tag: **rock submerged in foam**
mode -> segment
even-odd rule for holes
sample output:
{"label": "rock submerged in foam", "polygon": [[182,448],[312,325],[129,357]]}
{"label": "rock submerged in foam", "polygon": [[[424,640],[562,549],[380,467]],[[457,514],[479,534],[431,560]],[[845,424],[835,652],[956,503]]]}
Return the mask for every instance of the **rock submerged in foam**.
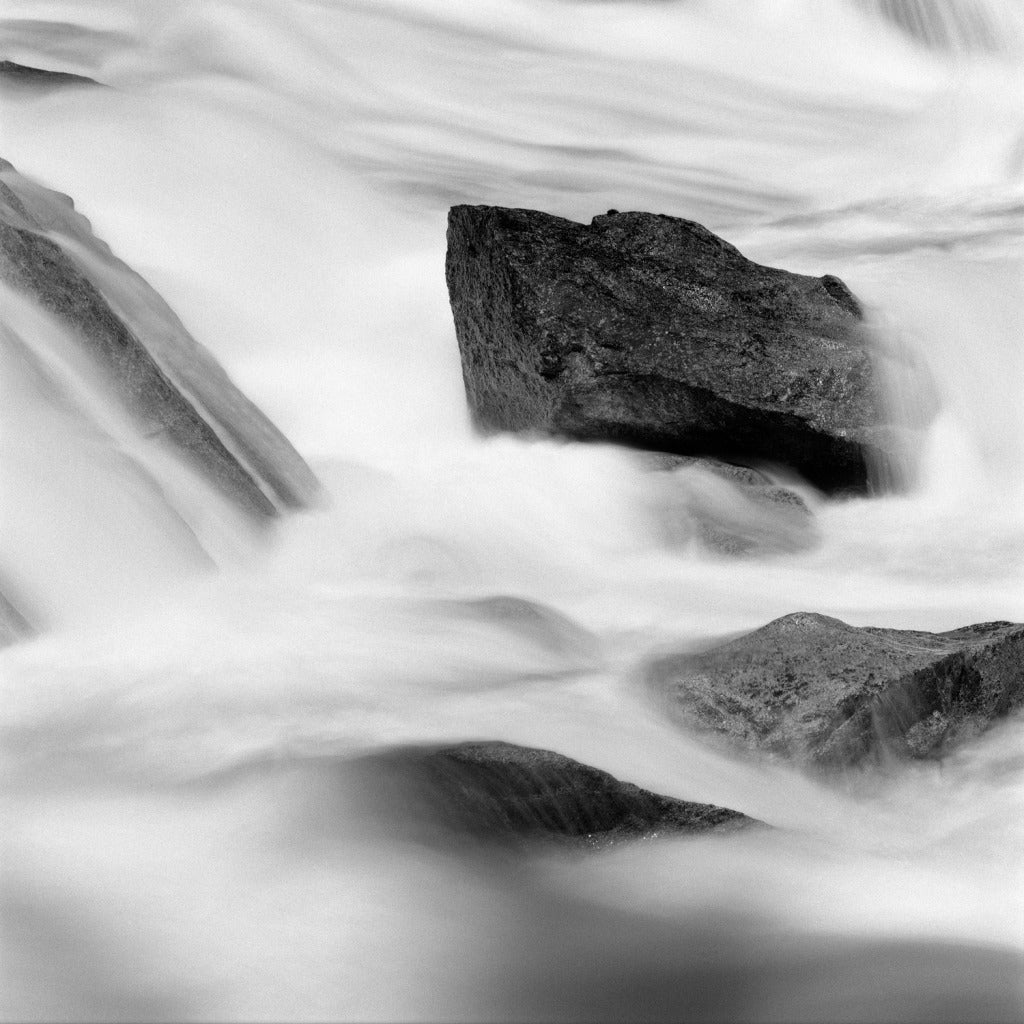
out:
{"label": "rock submerged in foam", "polygon": [[449,212],[446,274],[470,409],[476,425],[484,431],[525,431],[747,463],[780,462],[825,491],[865,491],[874,472],[896,461],[895,435],[884,423],[867,330],[859,302],[839,278],[805,276],[759,265],[697,223],[667,216],[612,211],[584,225],[536,211],[458,205]]}
{"label": "rock submerged in foam", "polygon": [[34,630],[22,612],[0,587],[0,648],[32,635]]}
{"label": "rock submerged in foam", "polygon": [[86,76],[25,65],[9,60],[0,60],[0,88],[4,86],[38,92],[47,92],[59,89],[90,87],[96,87],[100,85],[97,81]]}
{"label": "rock submerged in foam", "polygon": [[668,700],[672,715],[689,728],[714,735],[732,745],[827,768],[837,768],[895,758],[936,758],[976,735],[1024,703],[1024,625],[1007,622],[982,623],[942,633],[854,626],[822,614],[794,613],[778,619],[753,632],[706,651],[660,657],[647,667],[647,682]]}
{"label": "rock submerged in foam", "polygon": [[780,485],[764,472],[711,459],[659,454],[644,454],[642,462],[658,473],[655,483],[655,514],[665,541],[671,548],[694,541],[707,550],[727,557],[774,556],[800,552],[817,545],[819,534],[814,518],[804,499],[793,489]]}

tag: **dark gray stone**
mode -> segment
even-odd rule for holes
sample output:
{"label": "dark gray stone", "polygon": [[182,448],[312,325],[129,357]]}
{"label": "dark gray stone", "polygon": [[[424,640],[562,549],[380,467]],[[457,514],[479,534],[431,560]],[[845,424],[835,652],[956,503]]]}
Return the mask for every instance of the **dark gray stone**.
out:
{"label": "dark gray stone", "polygon": [[9,60],[1,60],[0,65],[0,84],[50,91],[54,89],[74,87],[92,87],[101,84],[86,76],[23,65]]}
{"label": "dark gray stone", "polygon": [[215,359],[195,341],[173,312],[152,288],[93,235],[89,222],[75,211],[73,201],[20,175],[10,164],[0,159],[0,280],[22,293],[64,324],[116,395],[140,433],[184,457],[242,509],[260,518],[274,518],[281,510],[306,507],[318,500],[319,484],[304,461],[275,426],[235,386]]}
{"label": "dark gray stone", "polygon": [[984,623],[942,633],[851,626],[837,619],[813,613],[796,613],[774,620],[758,630],[704,652],[678,654],[658,659],[646,670],[649,683],[668,698],[672,714],[688,727],[716,735],[732,744],[830,768],[895,757],[935,758],[977,734],[1024,702],[1024,625],[1002,622]]}
{"label": "dark gray stone", "polygon": [[446,273],[469,405],[476,425],[483,431],[529,431],[731,461],[783,463],[826,491],[866,489],[877,464],[882,473],[893,457],[894,436],[883,423],[867,332],[858,301],[838,278],[804,276],[754,264],[730,245],[695,222],[645,213],[610,213],[584,225],[534,211],[458,205],[449,211]]}
{"label": "dark gray stone", "polygon": [[370,756],[363,763],[372,780],[374,797],[392,815],[397,807],[409,827],[427,833],[501,844],[543,841],[598,846],[665,833],[694,833],[760,824],[736,811],[659,796],[557,753],[490,740],[445,747],[402,748]]}

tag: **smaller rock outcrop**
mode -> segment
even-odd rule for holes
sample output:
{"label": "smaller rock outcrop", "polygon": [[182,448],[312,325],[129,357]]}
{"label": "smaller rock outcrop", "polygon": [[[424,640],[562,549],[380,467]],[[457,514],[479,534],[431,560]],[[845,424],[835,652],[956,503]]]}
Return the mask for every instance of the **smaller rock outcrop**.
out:
{"label": "smaller rock outcrop", "polygon": [[862,491],[896,459],[895,433],[885,424],[872,358],[872,345],[859,302],[836,276],[811,277],[759,265],[696,222],[651,214],[610,212],[585,225],[531,210],[458,205],[449,212],[446,274],[470,411],[480,430],[535,432],[749,464],[780,462],[825,491]]}
{"label": "smaller rock outcrop", "polygon": [[974,736],[1024,702],[1024,625],[1005,622],[982,623],[943,633],[852,626],[820,614],[798,613],[784,616],[751,633],[704,652],[673,655],[657,659],[647,669],[648,682],[668,699],[672,715],[688,727],[715,735],[732,744],[827,768],[835,768],[892,757],[927,758],[941,756],[955,745]]}
{"label": "smaller rock outcrop", "polygon": [[97,81],[86,76],[23,65],[9,60],[0,60],[0,86],[11,86],[42,91],[49,91],[62,88],[93,87],[101,85]]}
{"label": "smaller rock outcrop", "polygon": [[513,844],[542,841],[597,846],[664,833],[692,833],[741,827],[757,823],[737,811],[660,796],[619,780],[609,774],[553,752],[495,741],[463,743],[447,747],[402,748],[370,756],[362,762],[377,798],[420,823],[412,827],[487,843]]}
{"label": "smaller rock outcrop", "polygon": [[762,471],[708,459],[652,453],[644,456],[644,463],[659,474],[655,482],[655,515],[667,545],[673,547],[695,542],[716,554],[732,557],[759,557],[794,553],[812,548],[819,539],[818,528],[806,503],[796,491],[777,483]]}

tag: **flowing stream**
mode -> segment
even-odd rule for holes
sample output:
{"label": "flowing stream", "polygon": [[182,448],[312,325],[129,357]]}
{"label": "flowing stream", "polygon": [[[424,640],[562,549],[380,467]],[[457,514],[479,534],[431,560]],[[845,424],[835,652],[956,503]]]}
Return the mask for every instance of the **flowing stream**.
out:
{"label": "flowing stream", "polygon": [[[861,625],[938,630],[1024,615],[1024,17],[1017,2],[436,0],[7,0],[0,57],[93,77],[110,87],[4,94],[1,155],[46,186],[69,194],[114,252],[145,277],[312,464],[330,500],[259,538],[201,493],[216,571],[115,463],[99,464],[74,420],[41,413],[28,363],[0,364],[3,537],[0,549],[45,629],[0,653],[0,733],[4,758],[0,968],[4,1019],[1018,1019],[1024,1006],[1024,727],[1013,717],[945,762],[823,782],[786,767],[733,758],[670,724],[641,684],[644,660],[808,609]],[[816,542],[806,549],[737,559],[703,548],[688,518],[696,492],[722,518],[743,516],[702,477],[682,499],[622,449],[472,434],[444,280],[445,212],[455,202],[524,206],[583,220],[615,207],[698,219],[760,263],[843,278],[866,303],[883,342],[913,357],[890,362],[893,415],[920,424],[902,491],[840,502],[793,481],[815,515]],[[587,855],[545,854],[514,862],[422,843],[347,759],[398,744],[496,738],[555,750],[658,792],[738,809],[775,827],[757,832],[637,843]],[[39,356],[54,349],[47,324],[8,295],[22,342]],[[556,636],[538,635],[524,604],[476,599],[510,596],[551,610]]]}

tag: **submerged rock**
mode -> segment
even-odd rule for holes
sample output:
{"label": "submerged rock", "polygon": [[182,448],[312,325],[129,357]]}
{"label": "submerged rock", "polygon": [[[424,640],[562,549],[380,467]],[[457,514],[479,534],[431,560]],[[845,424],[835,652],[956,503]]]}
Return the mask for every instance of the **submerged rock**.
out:
{"label": "submerged rock", "polygon": [[86,76],[23,65],[9,60],[0,60],[0,85],[8,85],[48,91],[59,88],[99,86],[101,84]]}
{"label": "submerged rock", "polygon": [[571,666],[594,668],[601,662],[600,643],[596,636],[553,607],[532,600],[505,594],[496,594],[490,596],[467,599],[440,599],[435,607],[458,618],[473,619],[506,631],[509,636],[524,640]]}
{"label": "submerged rock", "polygon": [[836,276],[808,277],[754,264],[733,247],[695,222],[645,213],[610,213],[584,225],[535,211],[459,205],[449,211],[446,273],[469,405],[476,425],[484,431],[536,431],[578,439],[617,442],[648,449],[740,461],[782,462],[824,490],[865,490],[874,465],[887,466],[893,455],[893,439],[882,420],[867,331],[858,301]]}
{"label": "submerged rock", "polygon": [[974,736],[1024,702],[1024,625],[1005,622],[982,623],[943,633],[851,626],[837,619],[813,613],[796,613],[774,620],[758,630],[707,651],[661,657],[648,667],[648,681],[670,700],[673,716],[695,730],[710,732],[733,744],[825,767],[840,767],[890,756],[924,758],[941,756],[956,744]]}
{"label": "submerged rock", "polygon": [[429,831],[492,842],[556,841],[596,846],[663,833],[692,833],[746,826],[757,822],[736,811],[659,796],[557,753],[495,741],[464,743],[448,747],[403,748],[372,756],[363,762],[389,815],[397,808]]}
{"label": "submerged rock", "polygon": [[0,280],[58,323],[64,337],[74,339],[73,350],[54,353],[65,373],[97,377],[104,391],[134,423],[138,435],[187,462],[239,508],[261,519],[275,516],[284,509],[305,507],[316,500],[320,488],[310,469],[277,428],[240,392],[214,358],[196,342],[160,296],[93,234],[89,221],[75,211],[73,201],[20,175],[10,164],[0,159]]}
{"label": "submerged rock", "polygon": [[32,635],[34,631],[31,625],[22,613],[0,588],[0,647],[6,646],[18,640]]}
{"label": "submerged rock", "polygon": [[661,454],[646,454],[643,461],[660,474],[656,491],[656,512],[666,543],[673,547],[694,541],[718,554],[733,557],[778,555],[806,550],[818,543],[819,534],[813,517],[805,501],[796,491],[777,483],[762,471],[709,459]]}

